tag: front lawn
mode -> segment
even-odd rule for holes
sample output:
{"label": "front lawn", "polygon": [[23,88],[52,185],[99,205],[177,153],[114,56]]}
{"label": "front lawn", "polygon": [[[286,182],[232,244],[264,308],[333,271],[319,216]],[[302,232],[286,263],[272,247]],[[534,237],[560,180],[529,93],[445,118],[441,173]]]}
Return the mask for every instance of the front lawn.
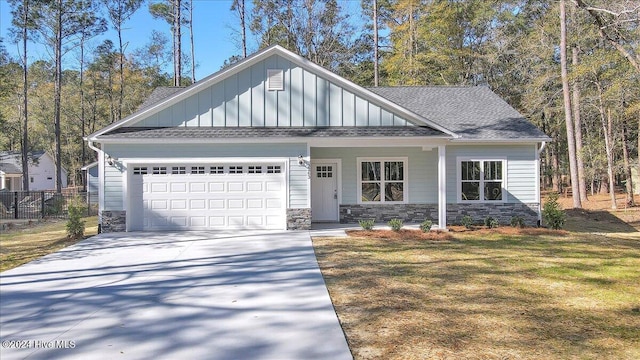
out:
{"label": "front lawn", "polygon": [[640,237],[568,233],[555,235],[517,235],[468,232],[430,239],[391,236],[385,239],[366,237],[334,238],[313,238],[316,253],[333,302],[355,358],[360,359],[640,359]]}
{"label": "front lawn", "polygon": [[[55,220],[47,222],[30,224],[24,229],[14,229],[0,233],[0,271],[4,271],[21,265],[58,250],[76,243],[83,239],[68,239],[66,232],[66,220]],[[92,236],[97,234],[97,216],[84,218],[85,224],[85,238]]]}

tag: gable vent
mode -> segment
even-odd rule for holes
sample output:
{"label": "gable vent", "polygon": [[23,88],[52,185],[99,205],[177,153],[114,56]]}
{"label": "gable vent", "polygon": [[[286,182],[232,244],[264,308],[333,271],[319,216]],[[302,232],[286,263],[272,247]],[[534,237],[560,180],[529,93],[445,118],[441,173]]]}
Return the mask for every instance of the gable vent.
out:
{"label": "gable vent", "polygon": [[279,91],[284,90],[284,75],[282,69],[268,69],[267,72],[268,82],[267,86],[268,90],[273,91]]}

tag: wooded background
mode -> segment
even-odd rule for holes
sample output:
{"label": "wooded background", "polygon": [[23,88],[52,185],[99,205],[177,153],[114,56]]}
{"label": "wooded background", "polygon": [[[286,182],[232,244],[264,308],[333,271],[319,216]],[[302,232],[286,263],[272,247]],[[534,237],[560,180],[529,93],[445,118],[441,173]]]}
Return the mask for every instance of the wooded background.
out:
{"label": "wooded background", "polygon": [[[235,0],[229,10],[237,20],[234,27],[239,53],[225,61],[225,67],[247,56],[247,51],[279,44],[362,86],[425,85],[486,85],[553,138],[541,155],[542,188],[557,191],[570,190],[576,209],[594,192],[610,192],[615,207],[612,189],[618,187],[627,191],[627,204],[633,205],[631,170],[638,167],[640,116],[640,1],[566,0],[555,1],[441,0],[363,0],[360,14],[347,13],[338,0]],[[95,155],[81,138],[132,113],[156,86],[189,85],[195,77],[196,53],[192,37],[209,35],[193,33],[193,14],[199,2],[190,0],[9,0],[12,13],[12,37],[0,41],[0,150],[22,151],[25,160],[29,151],[45,149],[56,156],[57,164],[69,170],[71,185],[82,184],[81,167],[95,160]],[[136,11],[147,11],[168,23],[166,33],[152,30],[146,46],[128,51],[122,27]],[[29,52],[33,44],[45,44],[51,51],[52,57],[33,60]],[[88,41],[110,28],[114,29],[117,36],[92,47]],[[6,44],[20,46],[20,57],[12,58],[6,50]],[[24,189],[29,187],[25,161]]]}

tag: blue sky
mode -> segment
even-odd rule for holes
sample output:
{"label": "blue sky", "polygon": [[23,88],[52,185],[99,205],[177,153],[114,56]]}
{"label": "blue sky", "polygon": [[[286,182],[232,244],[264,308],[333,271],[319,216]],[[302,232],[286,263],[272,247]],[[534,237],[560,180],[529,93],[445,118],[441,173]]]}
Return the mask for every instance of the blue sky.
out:
{"label": "blue sky", "polygon": [[[230,9],[232,0],[194,0],[194,30],[195,54],[197,66],[196,71],[196,78],[200,79],[220,69],[225,60],[232,56],[242,53],[233,30],[239,28],[239,22]],[[125,53],[130,53],[148,43],[151,31],[156,30],[164,33],[170,39],[170,29],[168,24],[162,20],[153,19],[148,11],[148,0],[125,25],[123,36],[128,45]],[[0,35],[7,50],[14,56],[18,55],[17,46],[11,42],[8,36],[8,30],[11,25],[11,8],[6,0],[0,0]],[[50,54],[45,46],[31,46],[29,60],[50,59]],[[355,11],[360,11],[360,0],[346,0],[344,6],[350,8],[350,14],[356,21],[360,18]],[[91,40],[95,47],[106,38],[110,38],[115,42],[117,38],[115,32],[110,31],[105,36]],[[183,51],[189,52],[188,33],[186,27],[183,31]],[[71,53],[65,63],[65,68],[76,68],[75,61]],[[250,39],[248,52],[251,53],[257,49],[257,43],[256,39]],[[187,70],[184,75],[189,75],[191,70]],[[251,4],[251,0],[247,0],[247,4]],[[167,72],[172,72],[170,67]]]}

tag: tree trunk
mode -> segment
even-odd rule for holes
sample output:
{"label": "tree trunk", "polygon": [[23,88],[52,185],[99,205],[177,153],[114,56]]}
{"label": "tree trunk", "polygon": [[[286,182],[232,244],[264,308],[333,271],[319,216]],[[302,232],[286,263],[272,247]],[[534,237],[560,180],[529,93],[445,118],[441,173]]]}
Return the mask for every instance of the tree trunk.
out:
{"label": "tree trunk", "polygon": [[181,61],[181,0],[173,0],[174,10],[173,26],[174,48],[174,86],[180,86],[181,82],[181,70],[182,66]]}
{"label": "tree trunk", "polygon": [[[580,108],[580,100],[581,96],[580,89],[578,82],[574,79],[573,84],[573,89],[572,93],[573,97],[572,106],[574,122],[576,155],[576,159],[579,193],[581,202],[588,201],[587,196],[584,161],[583,157],[582,126]],[[572,64],[575,68],[578,64],[578,56],[579,48],[574,46],[572,49]]]}
{"label": "tree trunk", "polygon": [[[80,138],[82,152],[81,159],[81,165],[82,167],[86,165],[86,148],[85,144],[84,139],[86,135],[85,126],[85,118],[84,95],[84,47],[85,47],[84,43],[85,39],[84,35],[82,35],[79,46],[80,48],[80,66],[79,83],[80,105],[80,109],[81,113],[80,117],[81,123],[81,140]],[[83,185],[83,191],[86,191],[86,182],[84,177],[82,177],[81,182]]]}
{"label": "tree trunk", "polygon": [[599,101],[598,106],[604,138],[607,162],[608,185],[611,202],[611,209],[617,209],[615,194],[614,173],[613,166],[612,131],[613,122],[610,109],[606,112],[604,106],[602,88],[598,79],[595,83],[599,95],[598,99]]}
{"label": "tree trunk", "polygon": [[574,127],[571,111],[571,99],[568,76],[567,63],[567,53],[566,49],[567,37],[566,23],[565,0],[560,0],[560,20],[561,24],[560,45],[560,53],[561,73],[563,92],[565,121],[567,136],[567,142],[570,170],[573,205],[574,208],[582,208],[579,190],[579,183],[577,170],[576,153]]}
{"label": "tree trunk", "polygon": [[192,84],[196,82],[195,71],[196,64],[195,59],[194,37],[193,28],[193,1],[195,0],[189,0],[189,26],[190,38],[191,60],[191,75],[192,79],[191,80]]}
{"label": "tree trunk", "polygon": [[57,0],[56,21],[55,47],[54,51],[55,63],[54,97],[54,122],[55,144],[55,156],[56,178],[56,190],[59,194],[62,188],[61,145],[61,131],[60,127],[61,107],[61,93],[62,71],[62,24],[63,0]]}
{"label": "tree trunk", "polygon": [[124,52],[122,39],[121,22],[117,27],[118,38],[119,44],[119,69],[120,73],[119,80],[119,96],[116,121],[122,120],[122,112],[124,93]]}
{"label": "tree trunk", "polygon": [[373,32],[374,48],[373,46],[374,54],[374,86],[377,87],[379,86],[379,58],[378,51],[379,47],[378,28],[378,15],[377,13],[378,9],[377,0],[373,0]]}
{"label": "tree trunk", "polygon": [[24,5],[23,12],[24,13],[22,33],[23,59],[22,58],[23,66],[23,119],[22,144],[21,148],[22,152],[22,169],[23,191],[29,191],[30,177],[29,179],[28,156],[29,151],[28,134],[28,61],[27,54],[29,10],[29,1],[25,0],[23,4]]}
{"label": "tree trunk", "polygon": [[628,138],[628,130],[626,121],[624,121],[622,131],[622,143],[624,166],[626,182],[626,205],[630,207],[635,206],[635,203],[633,189],[633,184],[631,167],[629,155]]}

